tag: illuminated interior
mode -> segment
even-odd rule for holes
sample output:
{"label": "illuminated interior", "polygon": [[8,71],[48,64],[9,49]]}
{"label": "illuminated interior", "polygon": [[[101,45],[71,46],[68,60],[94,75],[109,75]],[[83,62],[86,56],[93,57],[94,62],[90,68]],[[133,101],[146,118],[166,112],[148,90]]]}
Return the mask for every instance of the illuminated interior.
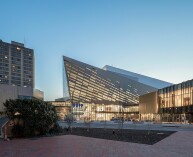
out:
{"label": "illuminated interior", "polygon": [[125,119],[134,118],[138,118],[139,112],[138,106],[139,100],[139,95],[145,94],[157,90],[150,86],[135,81],[128,78],[123,75],[97,68],[87,64],[71,59],[67,57],[64,57],[64,76],[63,81],[64,79],[64,98],[69,97],[72,105],[72,111],[77,120],[95,120],[97,121],[110,120],[113,118],[119,118],[123,117]]}
{"label": "illuminated interior", "polygon": [[181,121],[185,118],[182,117],[186,116],[186,120],[187,119],[191,120],[193,116],[193,80],[189,80],[191,81],[184,82],[180,84],[175,85],[165,88],[158,90],[159,98],[159,102],[160,112],[162,115],[162,120],[165,121]]}

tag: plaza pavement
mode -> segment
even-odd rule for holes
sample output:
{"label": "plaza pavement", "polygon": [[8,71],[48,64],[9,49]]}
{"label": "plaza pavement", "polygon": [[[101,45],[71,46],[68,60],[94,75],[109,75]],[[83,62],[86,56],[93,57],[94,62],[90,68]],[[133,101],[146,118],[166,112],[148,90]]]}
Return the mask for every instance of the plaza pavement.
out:
{"label": "plaza pavement", "polygon": [[10,141],[6,141],[0,140],[0,157],[193,157],[193,132],[189,131],[179,131],[166,138],[159,142],[153,145],[149,145],[132,143],[116,141],[100,139],[70,135],[50,137],[35,138],[29,139],[15,139]]}
{"label": "plaza pavement", "polygon": [[[152,124],[136,123],[124,123],[123,128],[124,129],[144,130],[154,130],[171,131],[192,131],[193,133],[193,125],[191,124],[174,124],[176,123],[168,124],[161,123],[156,124]],[[103,128],[116,129],[120,128],[121,125],[117,123],[109,122],[109,121],[106,123],[102,122],[94,122],[90,123],[90,127],[93,128]],[[86,123],[80,122],[82,123],[78,122],[71,125],[74,127],[86,127],[88,126],[84,124]],[[67,128],[68,126],[68,124],[67,123],[63,121],[59,121],[58,124],[63,128]]]}

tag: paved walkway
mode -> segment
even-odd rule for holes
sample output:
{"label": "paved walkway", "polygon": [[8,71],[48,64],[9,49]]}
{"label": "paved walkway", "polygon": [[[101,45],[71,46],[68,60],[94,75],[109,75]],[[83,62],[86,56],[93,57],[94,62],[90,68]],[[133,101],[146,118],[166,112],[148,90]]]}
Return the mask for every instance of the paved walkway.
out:
{"label": "paved walkway", "polygon": [[[139,122],[135,122],[137,123],[128,124],[130,123],[124,123],[123,128],[124,129],[144,130],[155,130],[172,131],[193,131],[193,125],[191,124],[158,124],[150,124],[146,123],[146,124]],[[117,129],[121,127],[121,125],[120,124],[109,121],[106,123],[96,122],[92,122],[90,125],[91,128],[106,128]],[[73,123],[73,127],[88,127],[84,124],[86,123],[76,122],[78,123]],[[58,121],[58,124],[63,128],[69,127],[67,126],[69,125],[65,122],[63,121]]]}
{"label": "paved walkway", "polygon": [[187,131],[180,131],[172,135],[153,145],[148,145],[115,141],[99,139],[69,135],[51,137],[47,137],[34,139],[20,139],[9,141],[4,141],[0,140],[0,157],[61,157],[193,157],[193,132]]}

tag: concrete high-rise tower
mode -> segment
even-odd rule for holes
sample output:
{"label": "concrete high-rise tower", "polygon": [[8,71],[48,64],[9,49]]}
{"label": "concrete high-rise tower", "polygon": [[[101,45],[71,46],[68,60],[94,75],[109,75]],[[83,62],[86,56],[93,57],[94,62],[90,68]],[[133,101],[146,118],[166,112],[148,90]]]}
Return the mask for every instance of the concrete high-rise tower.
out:
{"label": "concrete high-rise tower", "polygon": [[4,108],[3,104],[6,100],[11,99],[30,99],[34,98],[43,100],[44,95],[42,91],[35,89],[34,90],[35,84],[35,78],[34,74],[35,70],[34,65],[34,53],[33,49],[27,48],[24,45],[24,44],[12,41],[11,43],[7,43],[0,40],[0,115],[5,113],[4,112]]}
{"label": "concrete high-rise tower", "polygon": [[29,87],[34,88],[34,53],[33,49],[31,49],[24,47],[24,44],[12,41],[10,45],[10,43],[3,42],[1,39],[0,41],[0,84],[12,85],[14,86]]}

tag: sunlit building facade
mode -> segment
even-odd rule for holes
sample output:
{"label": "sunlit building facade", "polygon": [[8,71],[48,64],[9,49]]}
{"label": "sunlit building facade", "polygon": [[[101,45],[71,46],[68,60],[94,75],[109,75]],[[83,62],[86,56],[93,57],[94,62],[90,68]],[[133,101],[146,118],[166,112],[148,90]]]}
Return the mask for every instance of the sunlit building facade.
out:
{"label": "sunlit building facade", "polygon": [[99,121],[106,120],[110,120],[113,118],[117,118],[124,117],[124,119],[131,118],[139,119],[139,96],[148,93],[152,92],[157,90],[157,88],[144,84],[120,74],[113,72],[104,70],[81,62],[64,56],[63,59],[64,67],[63,71],[64,71],[63,83],[64,87],[64,98],[69,98],[71,105],[72,111],[77,120],[94,120]]}

